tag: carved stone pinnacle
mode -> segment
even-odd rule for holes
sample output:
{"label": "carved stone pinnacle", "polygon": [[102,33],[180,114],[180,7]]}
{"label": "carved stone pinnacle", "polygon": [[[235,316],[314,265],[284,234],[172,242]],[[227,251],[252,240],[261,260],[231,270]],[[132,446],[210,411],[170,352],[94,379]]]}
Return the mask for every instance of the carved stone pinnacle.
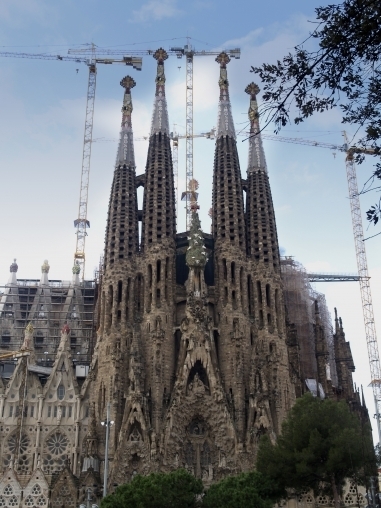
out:
{"label": "carved stone pinnacle", "polygon": [[223,67],[224,67],[230,62],[230,58],[226,52],[222,52],[216,57],[215,61],[221,65]]}
{"label": "carved stone pinnacle", "polygon": [[153,56],[158,62],[162,64],[168,57],[168,55],[166,51],[162,48],[157,49],[153,55]]}
{"label": "carved stone pinnacle", "polygon": [[128,90],[136,86],[136,83],[134,79],[130,76],[126,76],[120,81],[120,85],[127,90]]}
{"label": "carved stone pinnacle", "polygon": [[250,95],[257,95],[260,91],[258,85],[253,82],[252,82],[245,88],[245,92]]}

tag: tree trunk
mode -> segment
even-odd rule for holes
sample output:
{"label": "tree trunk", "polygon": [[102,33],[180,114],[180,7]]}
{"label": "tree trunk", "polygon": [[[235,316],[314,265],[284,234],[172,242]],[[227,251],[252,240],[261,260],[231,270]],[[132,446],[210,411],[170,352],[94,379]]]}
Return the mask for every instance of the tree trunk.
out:
{"label": "tree trunk", "polygon": [[334,501],[334,504],[335,508],[340,508],[340,498],[337,486],[335,481],[335,477],[334,474],[332,474],[331,479],[331,483]]}

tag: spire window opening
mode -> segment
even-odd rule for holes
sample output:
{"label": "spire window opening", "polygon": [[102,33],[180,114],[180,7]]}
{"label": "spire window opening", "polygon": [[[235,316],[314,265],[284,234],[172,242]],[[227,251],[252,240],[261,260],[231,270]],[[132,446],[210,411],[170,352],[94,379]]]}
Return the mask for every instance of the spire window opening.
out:
{"label": "spire window opening", "polygon": [[253,291],[253,287],[251,275],[248,275],[247,278],[247,285],[248,303],[249,315],[252,316],[254,315],[254,305],[253,296],[254,298]]}
{"label": "spire window opening", "polygon": [[257,281],[257,296],[259,304],[262,305],[262,297],[261,282],[259,281]]}
{"label": "spire window opening", "polygon": [[266,284],[266,303],[269,308],[271,305],[271,296],[270,285],[268,284]]}
{"label": "spire window opening", "polygon": [[224,259],[222,260],[223,264],[223,272],[224,280],[227,281],[227,264],[226,259]]}
{"label": "spire window opening", "polygon": [[122,291],[123,287],[122,282],[120,279],[118,282],[118,295],[117,302],[118,304],[121,303],[122,299]]}

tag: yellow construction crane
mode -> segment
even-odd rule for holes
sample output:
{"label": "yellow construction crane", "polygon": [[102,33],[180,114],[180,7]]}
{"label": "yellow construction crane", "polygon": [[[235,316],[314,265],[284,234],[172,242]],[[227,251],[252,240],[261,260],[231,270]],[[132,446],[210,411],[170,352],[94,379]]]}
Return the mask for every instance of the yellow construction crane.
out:
{"label": "yellow construction crane", "polygon": [[0,352],[0,361],[6,360],[7,359],[17,359],[23,357],[30,356],[30,351],[28,350],[21,350],[19,351],[9,351],[5,353],[4,352]]}

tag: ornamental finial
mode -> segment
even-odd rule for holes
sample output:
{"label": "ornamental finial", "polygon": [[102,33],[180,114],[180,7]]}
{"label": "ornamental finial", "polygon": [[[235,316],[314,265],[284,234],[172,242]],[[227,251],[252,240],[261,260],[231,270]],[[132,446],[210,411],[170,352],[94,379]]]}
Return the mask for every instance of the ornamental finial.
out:
{"label": "ornamental finial", "polygon": [[67,323],[65,323],[62,329],[62,334],[66,334],[67,336],[70,332],[70,328]]}
{"label": "ornamental finial", "polygon": [[216,57],[215,61],[220,64],[221,68],[225,68],[228,63],[230,62],[230,58],[226,52],[222,52]]}
{"label": "ornamental finial", "polygon": [[41,265],[41,269],[42,273],[49,273],[50,266],[48,262],[48,260],[44,260],[44,262],[42,266]]}
{"label": "ornamental finial", "polygon": [[168,58],[168,56],[167,52],[162,48],[157,49],[153,55],[153,56],[158,62],[159,64],[163,64],[166,59]]}
{"label": "ornamental finial", "polygon": [[120,85],[124,88],[125,88],[127,93],[134,87],[136,86],[136,83],[134,79],[130,76],[126,76],[120,81]]}
{"label": "ornamental finial", "polygon": [[252,96],[256,96],[260,91],[260,89],[256,83],[252,82],[245,88],[245,92],[248,94]]}
{"label": "ornamental finial", "polygon": [[13,262],[10,266],[10,272],[12,273],[16,273],[18,269],[18,266],[16,262],[16,257]]}

